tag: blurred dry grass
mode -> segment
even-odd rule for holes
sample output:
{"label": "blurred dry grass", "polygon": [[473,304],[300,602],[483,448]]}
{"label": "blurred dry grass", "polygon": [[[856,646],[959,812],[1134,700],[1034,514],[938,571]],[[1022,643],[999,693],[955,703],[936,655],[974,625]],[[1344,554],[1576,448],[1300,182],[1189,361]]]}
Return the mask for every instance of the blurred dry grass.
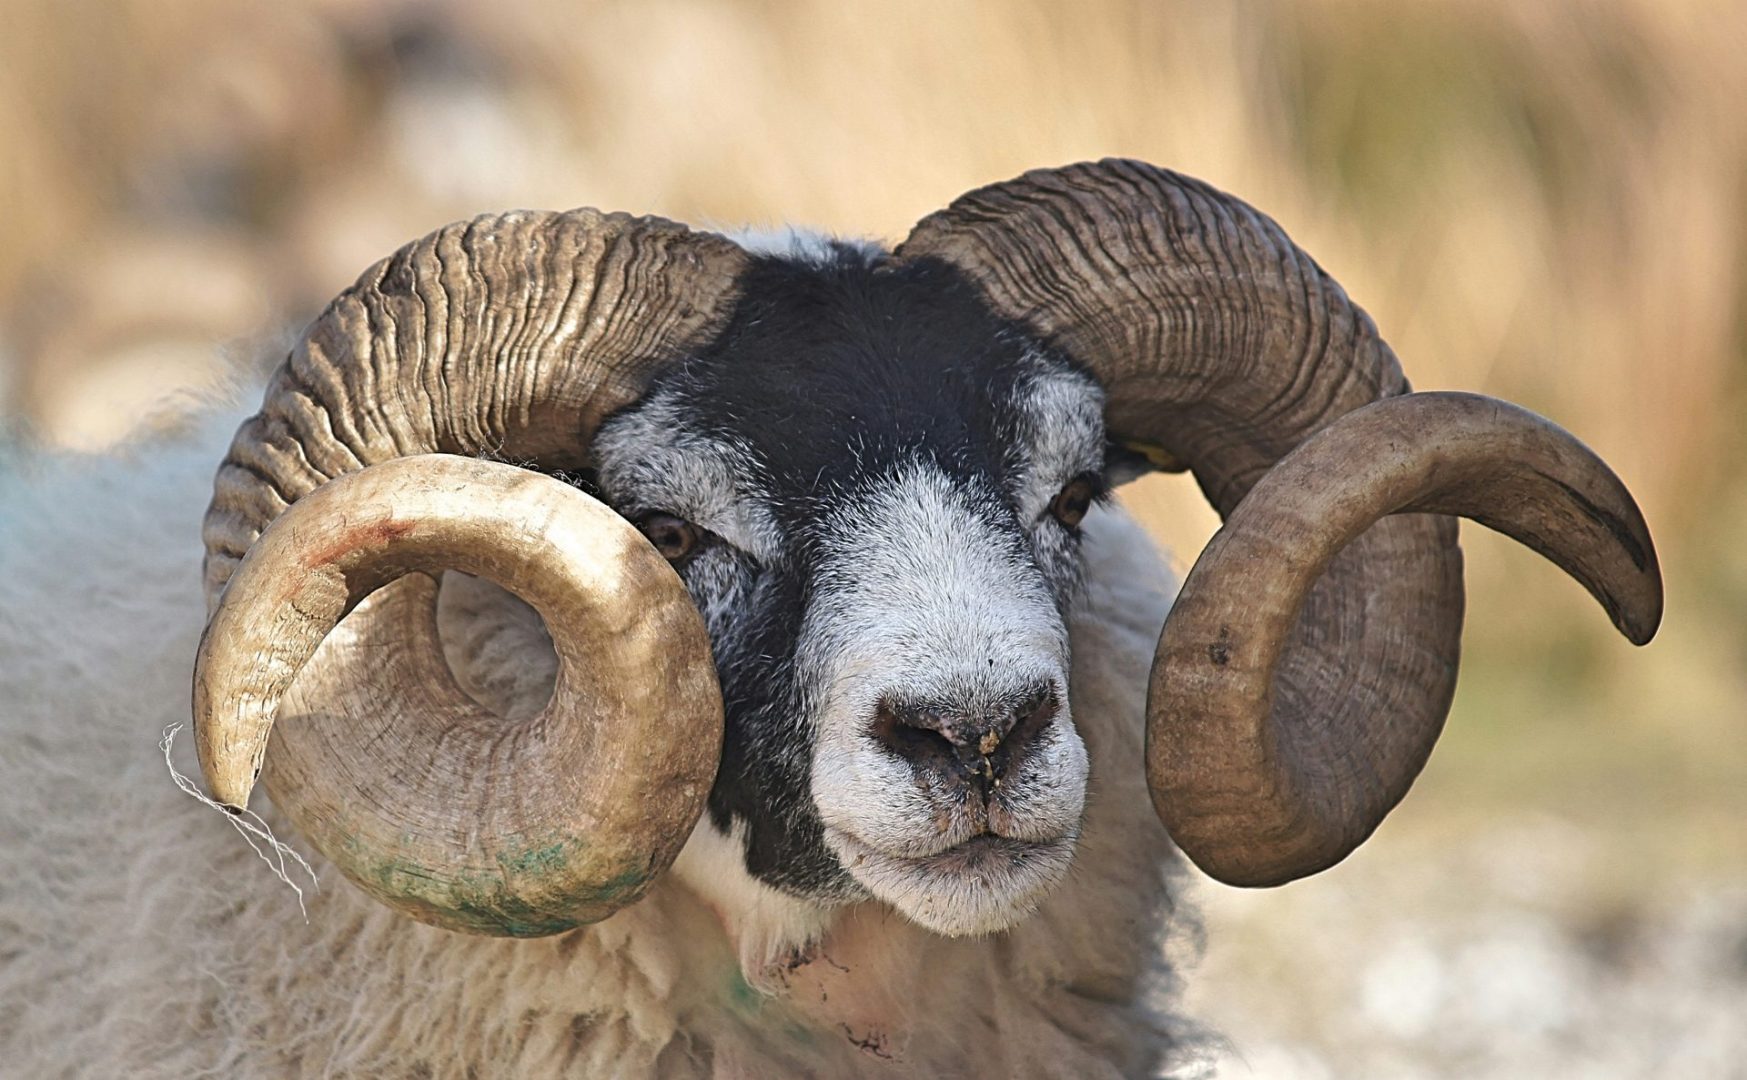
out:
{"label": "blurred dry grass", "polygon": [[[1619,643],[1579,590],[1525,552],[1471,527],[1468,661],[1449,736],[1416,795],[1334,885],[1424,851],[1430,837],[1472,837],[1531,813],[1573,823],[1634,855],[1608,894],[1649,899],[1669,879],[1741,880],[1747,873],[1747,486],[1740,466],[1747,401],[1747,7],[1721,0],[1329,2],[1215,5],[1153,2],[971,3],[433,3],[9,0],[0,11],[0,406],[37,439],[95,448],[123,435],[165,395],[224,377],[224,346],[300,322],[374,258],[442,222],[501,206],[600,205],[718,224],[787,221],[891,238],[962,190],[1039,165],[1119,153],[1171,165],[1241,195],[1271,213],[1372,312],[1420,387],[1465,387],[1519,400],[1575,430],[1614,464],[1643,502],[1669,573],[1669,615],[1661,639],[1640,654]],[[1187,559],[1215,524],[1188,484],[1160,478],[1131,491],[1128,501]]]}

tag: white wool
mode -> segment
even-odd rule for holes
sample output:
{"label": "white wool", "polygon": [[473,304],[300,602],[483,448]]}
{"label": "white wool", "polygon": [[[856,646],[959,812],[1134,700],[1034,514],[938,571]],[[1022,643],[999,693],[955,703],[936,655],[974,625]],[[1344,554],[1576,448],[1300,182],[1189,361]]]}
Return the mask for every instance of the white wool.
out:
{"label": "white wool", "polygon": [[276,837],[270,824],[252,809],[227,807],[202,791],[196,783],[176,766],[174,758],[175,737],[188,725],[175,723],[165,728],[159,744],[171,780],[178,789],[208,808],[225,815],[225,819],[278,878],[296,894],[300,911],[308,922],[308,914],[301,879],[306,879],[311,887],[320,887],[312,866],[293,848]]}
{"label": "white wool", "polygon": [[[531,942],[467,937],[416,924],[370,901],[307,849],[323,888],[307,894],[307,924],[293,895],[217,815],[177,790],[165,770],[160,733],[188,716],[191,665],[205,613],[200,583],[200,520],[233,418],[218,418],[184,439],[109,458],[0,457],[0,1003],[0,1071],[17,1076],[431,1077],[640,1076],[1145,1076],[1166,1045],[1184,1046],[1187,1031],[1168,1012],[1175,981],[1160,941],[1174,920],[1170,890],[1179,864],[1149,804],[1141,770],[1142,708],[1150,657],[1168,602],[1160,560],[1137,526],[1114,510],[1088,523],[1088,593],[1073,622],[1072,712],[1093,762],[1084,835],[1068,878],[1025,923],[986,938],[945,939],[921,930],[874,901],[839,911],[814,949],[764,973],[772,992],[751,989],[724,921],[670,874],[642,902],[591,928]],[[282,839],[304,848],[284,819],[258,805]],[[181,740],[175,767],[193,775],[191,740]]]}

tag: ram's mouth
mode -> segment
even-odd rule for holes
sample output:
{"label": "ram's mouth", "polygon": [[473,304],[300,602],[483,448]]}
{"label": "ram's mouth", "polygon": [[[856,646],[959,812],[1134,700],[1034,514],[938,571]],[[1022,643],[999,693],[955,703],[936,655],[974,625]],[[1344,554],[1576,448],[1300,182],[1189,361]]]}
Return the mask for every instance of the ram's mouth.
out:
{"label": "ram's mouth", "polygon": [[952,936],[991,933],[1007,928],[1032,913],[1050,890],[1063,878],[1072,859],[1077,832],[1038,842],[985,833],[926,856],[903,856],[883,851],[842,829],[826,827],[826,841],[851,876],[871,892],[929,930]]}

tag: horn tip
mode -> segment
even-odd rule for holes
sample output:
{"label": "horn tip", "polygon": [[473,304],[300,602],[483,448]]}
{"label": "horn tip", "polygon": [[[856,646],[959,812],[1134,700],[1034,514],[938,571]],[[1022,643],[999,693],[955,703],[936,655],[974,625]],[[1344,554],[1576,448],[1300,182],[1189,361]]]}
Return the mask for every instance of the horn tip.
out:
{"label": "horn tip", "polygon": [[1664,610],[1664,598],[1661,583],[1658,578],[1653,585],[1643,603],[1631,606],[1621,611],[1615,622],[1621,633],[1635,646],[1646,646],[1656,635],[1662,622]]}
{"label": "horn tip", "polygon": [[1640,517],[1635,531],[1640,538],[1637,573],[1628,575],[1607,606],[1609,616],[1620,633],[1636,646],[1646,645],[1655,637],[1663,621],[1665,602],[1664,583],[1659,560],[1649,534]]}
{"label": "horn tip", "polygon": [[236,733],[227,737],[221,725],[207,722],[211,714],[210,701],[202,686],[197,694],[194,722],[195,743],[200,773],[211,801],[233,815],[244,813],[261,771],[261,760],[265,737],[263,732],[258,748],[239,744]]}
{"label": "horn tip", "polygon": [[259,773],[258,769],[246,770],[218,767],[208,767],[203,764],[202,771],[208,793],[212,801],[231,814],[238,815],[245,812]]}

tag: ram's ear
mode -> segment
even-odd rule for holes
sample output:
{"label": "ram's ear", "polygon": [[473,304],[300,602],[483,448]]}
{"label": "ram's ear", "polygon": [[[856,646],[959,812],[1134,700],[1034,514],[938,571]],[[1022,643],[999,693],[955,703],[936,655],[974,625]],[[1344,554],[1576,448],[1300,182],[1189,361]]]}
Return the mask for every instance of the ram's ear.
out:
{"label": "ram's ear", "polygon": [[1110,487],[1121,486],[1152,472],[1183,472],[1187,467],[1162,447],[1155,444],[1113,438],[1106,438],[1104,471],[1106,482]]}

